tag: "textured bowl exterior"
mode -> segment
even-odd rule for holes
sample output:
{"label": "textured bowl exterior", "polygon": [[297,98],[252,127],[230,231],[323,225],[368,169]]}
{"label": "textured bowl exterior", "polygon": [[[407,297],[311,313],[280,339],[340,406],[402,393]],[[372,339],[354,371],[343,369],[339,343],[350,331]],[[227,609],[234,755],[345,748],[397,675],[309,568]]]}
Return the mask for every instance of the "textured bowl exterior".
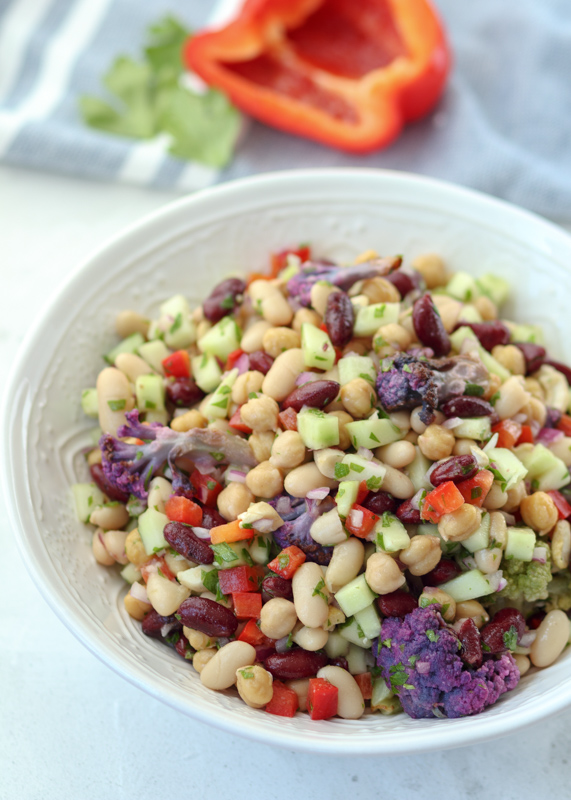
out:
{"label": "textured bowl exterior", "polygon": [[3,483],[21,553],[39,589],[59,617],[94,654],[135,685],[192,717],[263,742],[311,752],[363,755],[400,754],[466,745],[505,734],[563,709],[571,703],[571,651],[566,652],[552,668],[525,677],[518,688],[481,716],[454,720],[412,720],[405,716],[368,715],[357,721],[332,720],[316,723],[300,713],[293,719],[280,718],[249,708],[230,693],[213,693],[202,686],[197,674],[171,650],[143,636],[138,625],[123,610],[124,583],[116,571],[94,565],[88,532],[74,517],[69,484],[89,477],[81,450],[92,443],[93,422],[83,416],[79,403],[81,389],[93,385],[102,363],[101,355],[114,344],[113,321],[118,310],[131,307],[153,316],[162,300],[180,291],[197,305],[217,281],[232,271],[264,270],[270,251],[307,240],[318,254],[346,260],[371,247],[384,254],[404,253],[407,261],[422,252],[440,252],[452,269],[479,274],[490,271],[511,280],[515,297],[505,315],[543,324],[552,355],[564,358],[562,343],[571,335],[569,300],[571,296],[571,238],[561,230],[535,216],[488,197],[433,180],[407,174],[365,170],[311,170],[259,176],[214,188],[174,203],[137,224],[96,253],[73,274],[25,340],[10,379],[3,412]]}

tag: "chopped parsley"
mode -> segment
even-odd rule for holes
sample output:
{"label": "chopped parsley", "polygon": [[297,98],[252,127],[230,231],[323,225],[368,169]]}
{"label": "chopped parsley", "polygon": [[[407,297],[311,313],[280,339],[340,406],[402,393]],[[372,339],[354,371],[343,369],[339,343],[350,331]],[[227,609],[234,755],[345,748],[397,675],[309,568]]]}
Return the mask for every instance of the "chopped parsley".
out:
{"label": "chopped parsley", "polygon": [[367,489],[374,492],[378,490],[382,484],[383,478],[379,476],[371,476],[366,482]]}
{"label": "chopped parsley", "polygon": [[340,480],[345,477],[349,474],[350,470],[349,465],[341,463],[336,463],[334,469],[334,474],[336,479]]}
{"label": "chopped parsley", "polygon": [[327,604],[328,600],[327,595],[322,591],[325,587],[325,583],[322,578],[317,584],[312,592],[312,596],[320,596]]}
{"label": "chopped parsley", "polygon": [[119,400],[109,400],[108,405],[111,411],[119,411],[125,409],[126,405],[126,399],[121,399]]}
{"label": "chopped parsley", "polygon": [[174,334],[182,325],[183,321],[182,312],[178,312],[175,317],[172,325],[171,325],[169,333]]}
{"label": "chopped parsley", "polygon": [[471,499],[475,499],[479,498],[482,494],[482,487],[474,487],[471,491]]}
{"label": "chopped parsley", "polygon": [[232,562],[238,560],[238,557],[235,551],[230,547],[228,543],[222,542],[222,543],[210,546],[214,553],[214,559],[219,565],[223,562]]}
{"label": "chopped parsley", "polygon": [[426,632],[427,637],[430,641],[434,643],[438,641],[439,639],[439,634],[437,634],[434,630],[430,629],[429,628]]}
{"label": "chopped parsley", "polygon": [[513,652],[517,645],[517,638],[518,640],[517,630],[513,624],[503,635],[503,643],[507,649]]}
{"label": "chopped parsley", "polygon": [[466,383],[464,394],[468,396],[474,396],[479,397],[484,394],[484,388],[478,384],[470,383]]}

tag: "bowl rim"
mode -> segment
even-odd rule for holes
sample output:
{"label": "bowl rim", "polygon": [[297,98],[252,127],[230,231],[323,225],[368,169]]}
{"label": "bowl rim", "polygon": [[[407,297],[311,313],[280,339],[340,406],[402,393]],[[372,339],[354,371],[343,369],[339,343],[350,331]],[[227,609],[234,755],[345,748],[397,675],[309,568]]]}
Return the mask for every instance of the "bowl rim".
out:
{"label": "bowl rim", "polygon": [[[571,236],[555,224],[536,214],[484,193],[434,178],[392,170],[363,168],[316,168],[263,173],[219,184],[175,200],[144,216],[105,241],[78,264],[53,292],[22,341],[8,375],[1,410],[1,424],[5,445],[0,462],[0,475],[4,484],[9,519],[15,531],[18,550],[26,568],[43,597],[56,615],[82,644],[116,673],[147,693],[188,716],[237,735],[244,736],[268,744],[268,732],[257,730],[254,723],[224,709],[180,706],[174,692],[157,680],[153,685],[147,682],[143,673],[118,659],[113,649],[103,638],[93,640],[70,609],[59,604],[51,589],[49,574],[45,574],[38,559],[26,550],[22,508],[18,501],[18,487],[12,466],[14,458],[12,409],[21,397],[28,382],[24,368],[41,337],[46,321],[53,315],[55,306],[63,302],[93,263],[114,256],[139,237],[147,235],[163,223],[175,220],[182,213],[191,213],[193,207],[239,197],[245,191],[262,191],[268,187],[279,188],[309,181],[339,182],[355,180],[393,182],[415,188],[420,186],[457,199],[469,208],[492,211],[496,209],[503,217],[525,222],[542,232],[555,245],[571,248]],[[407,731],[404,743],[404,735],[379,737],[368,746],[359,741],[359,749],[351,748],[351,737],[321,738],[317,729],[315,737],[298,738],[294,732],[279,728],[279,717],[271,743],[305,752],[358,756],[407,754],[468,745],[503,736],[563,711],[571,704],[571,680],[566,690],[545,699],[532,698],[523,706],[489,720],[483,715],[472,718],[470,734],[456,737],[453,720],[439,722],[439,727],[432,730]],[[338,730],[349,733],[350,729],[343,726]]]}

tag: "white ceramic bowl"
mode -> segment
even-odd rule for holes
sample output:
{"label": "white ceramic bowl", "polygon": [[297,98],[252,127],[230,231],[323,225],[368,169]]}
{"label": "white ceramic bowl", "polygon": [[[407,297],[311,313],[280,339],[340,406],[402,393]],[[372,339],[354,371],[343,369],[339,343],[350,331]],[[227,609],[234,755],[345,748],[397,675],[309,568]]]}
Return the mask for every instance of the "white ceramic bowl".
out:
{"label": "white ceramic bowl", "polygon": [[554,356],[564,357],[559,342],[571,338],[571,237],[542,219],[489,197],[425,178],[399,173],[358,170],[319,170],[265,175],[232,183],[185,198],[152,215],[103,247],[74,273],[24,342],[11,377],[4,413],[3,481],[22,555],[44,597],[67,626],[95,654],[129,681],[188,715],[260,741],[307,751],[344,754],[400,754],[464,745],[499,736],[554,713],[571,703],[571,651],[566,652],[552,668],[523,678],[518,688],[480,716],[455,720],[412,720],[403,714],[393,717],[370,715],[358,721],[311,722],[305,714],[288,720],[251,709],[231,694],[206,691],[192,668],[166,647],[141,635],[140,625],[125,615],[122,599],[126,587],[117,573],[94,564],[87,529],[74,519],[68,484],[89,477],[80,449],[90,442],[92,423],[82,415],[79,402],[81,388],[92,385],[102,364],[101,355],[114,343],[113,322],[116,312],[125,307],[152,314],[166,297],[181,291],[196,305],[229,270],[263,270],[270,251],[308,240],[319,255],[348,259],[371,247],[384,254],[404,253],[407,260],[428,250],[442,254],[452,269],[478,273],[492,271],[511,280],[515,299],[507,314],[543,324]]}

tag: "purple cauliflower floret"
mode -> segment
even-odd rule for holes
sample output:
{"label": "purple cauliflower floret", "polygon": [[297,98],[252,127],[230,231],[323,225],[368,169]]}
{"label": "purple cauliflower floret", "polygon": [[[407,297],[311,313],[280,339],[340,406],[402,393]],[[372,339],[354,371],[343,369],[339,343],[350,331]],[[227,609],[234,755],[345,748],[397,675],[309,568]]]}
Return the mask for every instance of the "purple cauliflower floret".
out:
{"label": "purple cauliflower floret", "polygon": [[399,698],[405,712],[413,718],[449,717],[455,718],[477,714],[496,702],[502,694],[514,688],[519,680],[519,673],[511,652],[496,658],[489,656],[478,669],[472,669],[465,665],[460,655],[461,644],[455,632],[446,625],[440,613],[438,604],[425,608],[417,608],[403,619],[392,617],[383,621],[381,637],[373,644],[373,651],[385,682]]}
{"label": "purple cauliflower floret", "polygon": [[162,472],[167,462],[173,475],[173,492],[177,493],[191,491],[191,486],[186,474],[176,466],[176,460],[183,456],[190,456],[196,468],[211,470],[222,461],[252,467],[258,464],[247,441],[223,432],[196,428],[181,433],[159,423],[144,426],[139,420],[138,410],[126,414],[127,424],[119,428],[117,437],[133,437],[143,440],[143,444],[130,444],[104,433],[99,443],[102,454],[103,471],[113,486],[142,500],[146,500],[148,496],[147,487],[152,477]]}
{"label": "purple cauliflower floret", "polygon": [[319,281],[326,281],[346,291],[352,287],[358,281],[386,275],[399,267],[402,262],[401,256],[374,259],[351,267],[342,267],[332,264],[312,262],[306,262],[300,271],[288,281],[287,288],[291,300],[296,300],[302,306],[311,306],[311,301],[310,295],[312,286]]}
{"label": "purple cauliflower floret", "polygon": [[329,565],[334,547],[325,547],[317,543],[310,535],[310,529],[314,521],[325,512],[331,510],[334,502],[327,497],[324,501],[306,500],[304,504],[293,507],[287,521],[273,533],[274,539],[282,549],[292,545],[299,547],[306,555],[308,561],[312,561],[324,566]]}

